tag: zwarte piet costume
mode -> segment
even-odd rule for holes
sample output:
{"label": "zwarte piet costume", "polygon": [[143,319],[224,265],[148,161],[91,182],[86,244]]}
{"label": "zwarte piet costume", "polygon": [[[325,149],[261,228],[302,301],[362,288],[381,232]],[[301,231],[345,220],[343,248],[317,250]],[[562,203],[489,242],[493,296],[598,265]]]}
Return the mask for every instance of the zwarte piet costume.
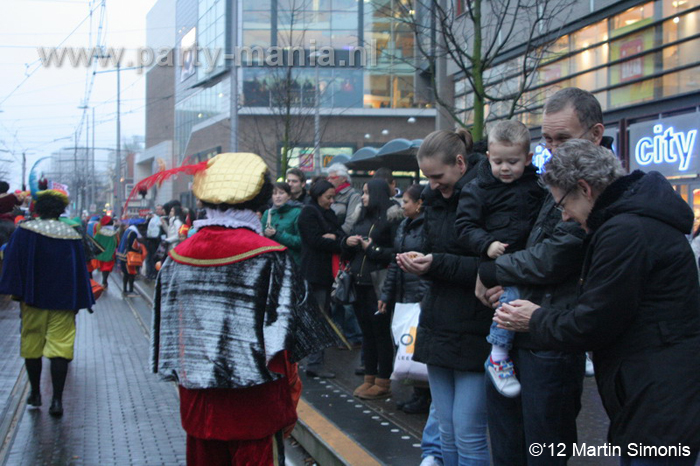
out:
{"label": "zwarte piet costume", "polygon": [[282,432],[290,431],[296,421],[296,405],[301,389],[296,362],[311,353],[339,343],[332,329],[320,314],[285,247],[260,235],[261,225],[255,213],[247,208],[268,193],[267,165],[255,154],[219,154],[209,161],[205,170],[196,173],[192,192],[207,205],[207,219],[195,221],[197,233],[173,249],[161,268],[156,284],[152,334],[152,366],[163,378],[179,383],[182,423],[187,435],[187,465],[224,464],[267,465],[283,464]]}
{"label": "zwarte piet costume", "polygon": [[63,194],[53,191],[43,191],[35,203],[35,210],[42,218],[21,223],[10,239],[6,249],[0,285],[0,294],[9,294],[20,303],[22,323],[21,338],[21,355],[25,360],[32,391],[27,403],[31,407],[41,407],[40,382],[43,356],[51,359],[53,397],[50,413],[59,416],[63,414],[62,395],[69,363],[73,358],[75,335],[75,315],[80,309],[91,308],[94,302],[81,235],[68,225],[58,220],[59,215],[68,203],[68,198]]}

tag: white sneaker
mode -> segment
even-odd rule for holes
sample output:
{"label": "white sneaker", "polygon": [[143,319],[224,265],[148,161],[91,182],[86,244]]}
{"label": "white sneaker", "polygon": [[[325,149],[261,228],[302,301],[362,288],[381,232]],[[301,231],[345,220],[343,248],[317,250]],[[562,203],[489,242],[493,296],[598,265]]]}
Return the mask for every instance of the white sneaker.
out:
{"label": "white sneaker", "polygon": [[442,463],[437,460],[434,456],[431,455],[424,457],[420,464],[420,466],[443,466]]}
{"label": "white sneaker", "polygon": [[511,398],[517,397],[520,394],[521,386],[515,375],[513,363],[510,358],[505,359],[497,362],[492,361],[490,355],[485,364],[485,369],[496,389],[499,393],[506,397]]}
{"label": "white sneaker", "polygon": [[585,376],[587,377],[591,377],[595,376],[594,365],[588,353],[585,353],[586,358],[585,365]]}

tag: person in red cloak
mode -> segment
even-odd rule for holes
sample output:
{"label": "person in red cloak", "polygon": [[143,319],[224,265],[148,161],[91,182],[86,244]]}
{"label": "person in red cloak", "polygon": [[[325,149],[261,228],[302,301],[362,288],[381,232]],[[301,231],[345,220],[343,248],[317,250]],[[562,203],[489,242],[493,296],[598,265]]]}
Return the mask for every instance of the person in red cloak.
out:
{"label": "person in red cloak", "polygon": [[255,212],[270,201],[272,185],[266,164],[258,155],[244,153],[217,154],[204,169],[195,174],[193,192],[207,210],[207,218],[194,223],[197,232],[172,250],[162,266],[156,282],[154,300],[151,362],[154,370],[164,379],[178,382],[182,425],[187,434],[187,465],[284,465],[283,436],[289,434],[297,419],[296,408],[301,389],[296,362],[311,353],[341,343],[330,324],[322,316],[285,247],[261,235],[262,227]]}

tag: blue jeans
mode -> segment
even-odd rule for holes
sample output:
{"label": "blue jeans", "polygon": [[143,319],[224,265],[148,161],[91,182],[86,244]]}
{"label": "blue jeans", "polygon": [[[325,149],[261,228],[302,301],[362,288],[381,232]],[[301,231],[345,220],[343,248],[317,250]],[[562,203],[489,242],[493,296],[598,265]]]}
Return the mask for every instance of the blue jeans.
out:
{"label": "blue jeans", "polygon": [[490,462],[487,440],[487,423],[486,402],[484,388],[484,374],[477,372],[457,371],[436,366],[428,365],[428,373],[432,397],[439,423],[441,445],[443,462],[444,466],[489,466]]}
{"label": "blue jeans", "polygon": [[693,451],[689,457],[636,457],[622,456],[620,459],[620,465],[623,466],[694,466],[698,457],[698,451]]}
{"label": "blue jeans", "polygon": [[516,349],[510,353],[522,387],[520,396],[513,398],[507,398],[498,393],[490,381],[485,384],[487,401],[489,429],[494,466],[536,466],[565,465],[572,452],[571,446],[566,449],[567,457],[553,457],[547,454],[547,448],[541,456],[533,456],[528,453],[528,446],[536,442],[540,443],[555,444],[563,443],[570,446],[577,442],[576,418],[580,410],[585,362],[584,353],[567,353],[555,351],[536,351],[525,349]]}
{"label": "blue jeans", "polygon": [[347,339],[351,343],[362,343],[362,333],[355,314],[354,307],[351,303],[346,305],[332,301],[331,306],[331,315],[336,324],[342,331]]}
{"label": "blue jeans", "polygon": [[[503,347],[509,350],[512,348],[512,344],[515,334],[515,332],[499,328],[495,322],[492,322],[490,329],[490,333],[487,337],[488,342],[493,345]],[[508,303],[514,300],[519,299],[520,295],[519,290],[513,286],[506,286],[500,300],[500,304]]]}
{"label": "blue jeans", "polygon": [[440,442],[440,437],[439,424],[435,408],[435,404],[431,402],[428,419],[427,420],[423,431],[421,443],[422,457],[423,459],[429,456],[433,456],[437,460],[442,463],[442,452]]}

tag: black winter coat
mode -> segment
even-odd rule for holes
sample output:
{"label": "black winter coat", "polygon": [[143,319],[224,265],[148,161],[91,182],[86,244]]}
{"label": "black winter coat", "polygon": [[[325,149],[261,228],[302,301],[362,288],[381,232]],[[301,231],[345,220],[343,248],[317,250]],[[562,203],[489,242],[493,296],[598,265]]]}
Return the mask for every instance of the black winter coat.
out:
{"label": "black winter coat", "polygon": [[477,256],[468,256],[464,247],[459,243],[455,226],[455,220],[460,190],[476,175],[475,170],[470,169],[455,185],[454,194],[446,200],[439,191],[426,188],[423,194],[424,219],[425,252],[434,255],[429,273],[425,275],[430,281],[430,288],[421,304],[421,313],[416,340],[414,359],[420,362],[454,370],[482,372],[491,347],[486,340],[494,312],[482,304],[475,296],[474,290],[476,281],[478,260]]}
{"label": "black winter coat", "polygon": [[[345,235],[341,230],[334,212],[330,209],[323,209],[313,200],[302,208],[298,221],[298,227],[302,241],[301,260],[301,270],[306,280],[313,285],[331,287],[334,280],[332,269],[332,257],[334,253],[341,253],[341,243]],[[335,240],[323,238],[323,234],[331,233],[337,235]]]}
{"label": "black winter coat", "polygon": [[[412,303],[421,302],[429,287],[429,281],[417,275],[405,272],[398,267],[394,257],[388,269],[387,276],[379,299],[386,303]],[[413,251],[418,252],[423,252],[425,247],[425,239],[423,235],[424,217],[421,213],[416,219],[405,218],[399,225],[394,242],[394,254]]]}
{"label": "black winter coat", "polygon": [[378,270],[387,268],[395,256],[394,241],[399,223],[403,217],[400,206],[392,205],[387,211],[385,216],[360,218],[352,229],[350,235],[358,235],[371,238],[373,243],[364,251],[360,245],[349,247],[344,240],[342,244],[343,252],[343,259],[350,261],[350,270],[354,277],[354,283],[358,285],[373,286],[371,273]]}
{"label": "black winter coat", "polygon": [[527,166],[522,176],[511,183],[505,183],[494,177],[489,160],[484,160],[475,167],[477,177],[461,190],[457,215],[456,226],[459,238],[473,255],[485,256],[490,245],[496,241],[508,244],[507,252],[511,252],[524,249],[529,235],[547,191],[538,184],[537,170],[532,164]]}
{"label": "black winter coat", "polygon": [[625,448],[630,443],[661,446],[676,446],[680,443],[693,449],[700,449],[700,404],[697,397],[700,384],[700,289],[694,257],[685,235],[690,233],[693,222],[693,211],[659,173],[637,171],[612,183],[598,198],[587,220],[589,232],[578,304],[571,310],[540,308],[533,313],[529,328],[534,340],[544,346],[568,351],[593,350],[596,378],[601,398],[611,421],[608,438],[612,444]]}

